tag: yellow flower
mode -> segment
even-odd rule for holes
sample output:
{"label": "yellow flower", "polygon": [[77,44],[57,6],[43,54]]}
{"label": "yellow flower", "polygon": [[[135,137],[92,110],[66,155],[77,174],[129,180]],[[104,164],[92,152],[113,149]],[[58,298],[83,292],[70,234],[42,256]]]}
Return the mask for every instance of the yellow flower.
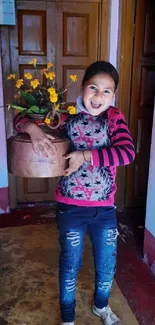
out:
{"label": "yellow flower", "polygon": [[69,106],[67,109],[69,113],[69,114],[73,115],[76,114],[76,107],[74,106]]}
{"label": "yellow flower", "polygon": [[24,83],[24,80],[22,79],[18,79],[16,83],[16,87],[19,89]]}
{"label": "yellow flower", "polygon": [[76,82],[77,80],[77,76],[75,75],[71,75],[68,77],[72,80],[70,81]]}
{"label": "yellow flower", "polygon": [[31,81],[31,85],[34,89],[37,88],[38,85],[40,85],[40,81],[39,83],[38,79],[33,79],[35,80]]}
{"label": "yellow flower", "polygon": [[50,124],[50,118],[46,118],[45,121],[45,123]]}
{"label": "yellow flower", "polygon": [[31,80],[32,78],[32,74],[30,73],[25,73],[24,75],[26,79]]}
{"label": "yellow flower", "polygon": [[58,94],[56,93],[51,95],[50,96],[50,100],[52,103],[56,103],[58,99]]}
{"label": "yellow flower", "polygon": [[47,69],[45,68],[44,67],[41,71],[41,74],[46,74]]}
{"label": "yellow flower", "polygon": [[60,104],[54,104],[54,107],[56,111],[58,111],[60,106]]}
{"label": "yellow flower", "polygon": [[7,80],[15,79],[16,75],[15,77],[15,74],[10,74],[7,78]]}
{"label": "yellow flower", "polygon": [[30,62],[29,60],[29,64],[33,64],[32,65],[36,66],[37,59],[36,58],[32,59]]}
{"label": "yellow flower", "polygon": [[51,87],[47,89],[50,94],[51,95],[57,94],[56,93],[56,92],[55,88]]}
{"label": "yellow flower", "polygon": [[52,61],[51,63],[50,61],[47,65],[47,67],[48,69],[52,67],[53,65]]}
{"label": "yellow flower", "polygon": [[46,78],[52,80],[54,79],[56,75],[55,74],[54,72],[48,72],[50,73],[46,73]]}

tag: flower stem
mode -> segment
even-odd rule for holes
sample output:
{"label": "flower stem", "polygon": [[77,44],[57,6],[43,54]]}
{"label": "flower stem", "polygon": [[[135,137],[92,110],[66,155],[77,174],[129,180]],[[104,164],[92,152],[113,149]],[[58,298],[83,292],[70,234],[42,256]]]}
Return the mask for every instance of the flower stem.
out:
{"label": "flower stem", "polygon": [[69,85],[70,86],[71,85],[73,81],[71,80],[61,92],[62,93],[66,92]]}

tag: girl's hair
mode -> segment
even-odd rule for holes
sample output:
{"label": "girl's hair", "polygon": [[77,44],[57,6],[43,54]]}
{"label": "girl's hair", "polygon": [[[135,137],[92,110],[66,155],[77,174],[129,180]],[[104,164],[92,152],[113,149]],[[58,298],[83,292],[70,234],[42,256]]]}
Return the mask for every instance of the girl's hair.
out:
{"label": "girl's hair", "polygon": [[89,79],[98,74],[106,74],[110,76],[113,80],[115,84],[115,91],[116,91],[118,84],[119,80],[119,76],[117,71],[113,65],[109,62],[103,61],[97,61],[93,63],[86,69],[82,82],[82,88],[83,88],[85,84]]}

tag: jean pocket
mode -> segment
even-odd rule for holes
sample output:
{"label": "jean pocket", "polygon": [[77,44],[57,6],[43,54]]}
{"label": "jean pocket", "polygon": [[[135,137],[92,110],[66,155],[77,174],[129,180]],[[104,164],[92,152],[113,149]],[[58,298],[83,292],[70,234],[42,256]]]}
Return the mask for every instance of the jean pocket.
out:
{"label": "jean pocket", "polygon": [[63,214],[67,212],[68,213],[72,211],[74,210],[72,209],[76,209],[76,206],[75,205],[71,205],[63,203],[58,203],[57,206],[57,212],[61,214]]}

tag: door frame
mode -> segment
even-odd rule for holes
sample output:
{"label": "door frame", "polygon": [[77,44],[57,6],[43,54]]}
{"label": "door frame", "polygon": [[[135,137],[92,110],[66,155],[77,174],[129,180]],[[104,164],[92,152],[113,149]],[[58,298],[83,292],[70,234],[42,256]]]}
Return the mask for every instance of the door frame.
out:
{"label": "door frame", "polygon": [[[117,66],[119,73],[119,86],[118,91],[116,97],[116,106],[121,109],[130,128],[130,104],[131,98],[132,76],[133,53],[134,47],[134,40],[135,22],[135,18],[136,0],[120,0],[119,30],[118,45],[117,62]],[[127,174],[127,166],[122,169],[121,167],[121,171],[118,167],[117,176],[117,180],[118,188],[116,196],[116,201],[117,205],[121,208],[125,208],[126,190],[127,186],[126,182]]]}
{"label": "door frame", "polygon": [[[100,3],[99,8],[99,48],[97,58],[99,60],[108,60],[109,52],[110,29],[110,18],[111,0],[94,0],[94,2],[96,2]],[[9,191],[10,207],[13,209],[18,207],[17,198],[17,186],[16,177],[10,174],[9,175]],[[10,68],[9,63],[11,62],[10,57],[10,46],[9,39],[10,31],[12,27],[5,26],[0,26],[0,43],[1,41],[1,29],[5,29],[6,39],[8,39],[7,44],[5,44],[5,53],[7,53],[2,56],[2,62],[8,62],[8,68],[7,66],[8,73],[9,75]],[[16,3],[16,7],[17,9],[17,4],[22,4],[22,3],[31,1],[32,9],[33,11],[33,5],[37,2],[33,0],[17,0]],[[2,74],[3,80],[3,85],[5,85],[5,80],[3,75]],[[92,0],[85,0],[85,2],[92,2]],[[48,2],[53,2],[53,0],[48,0]],[[82,0],[80,0],[75,0],[75,2],[78,2]],[[72,0],[68,0],[68,2],[72,2]],[[42,0],[37,1],[42,2]],[[7,55],[7,58],[4,56]],[[62,2],[66,2],[64,1],[62,0]],[[57,0],[54,1],[57,2]]]}

